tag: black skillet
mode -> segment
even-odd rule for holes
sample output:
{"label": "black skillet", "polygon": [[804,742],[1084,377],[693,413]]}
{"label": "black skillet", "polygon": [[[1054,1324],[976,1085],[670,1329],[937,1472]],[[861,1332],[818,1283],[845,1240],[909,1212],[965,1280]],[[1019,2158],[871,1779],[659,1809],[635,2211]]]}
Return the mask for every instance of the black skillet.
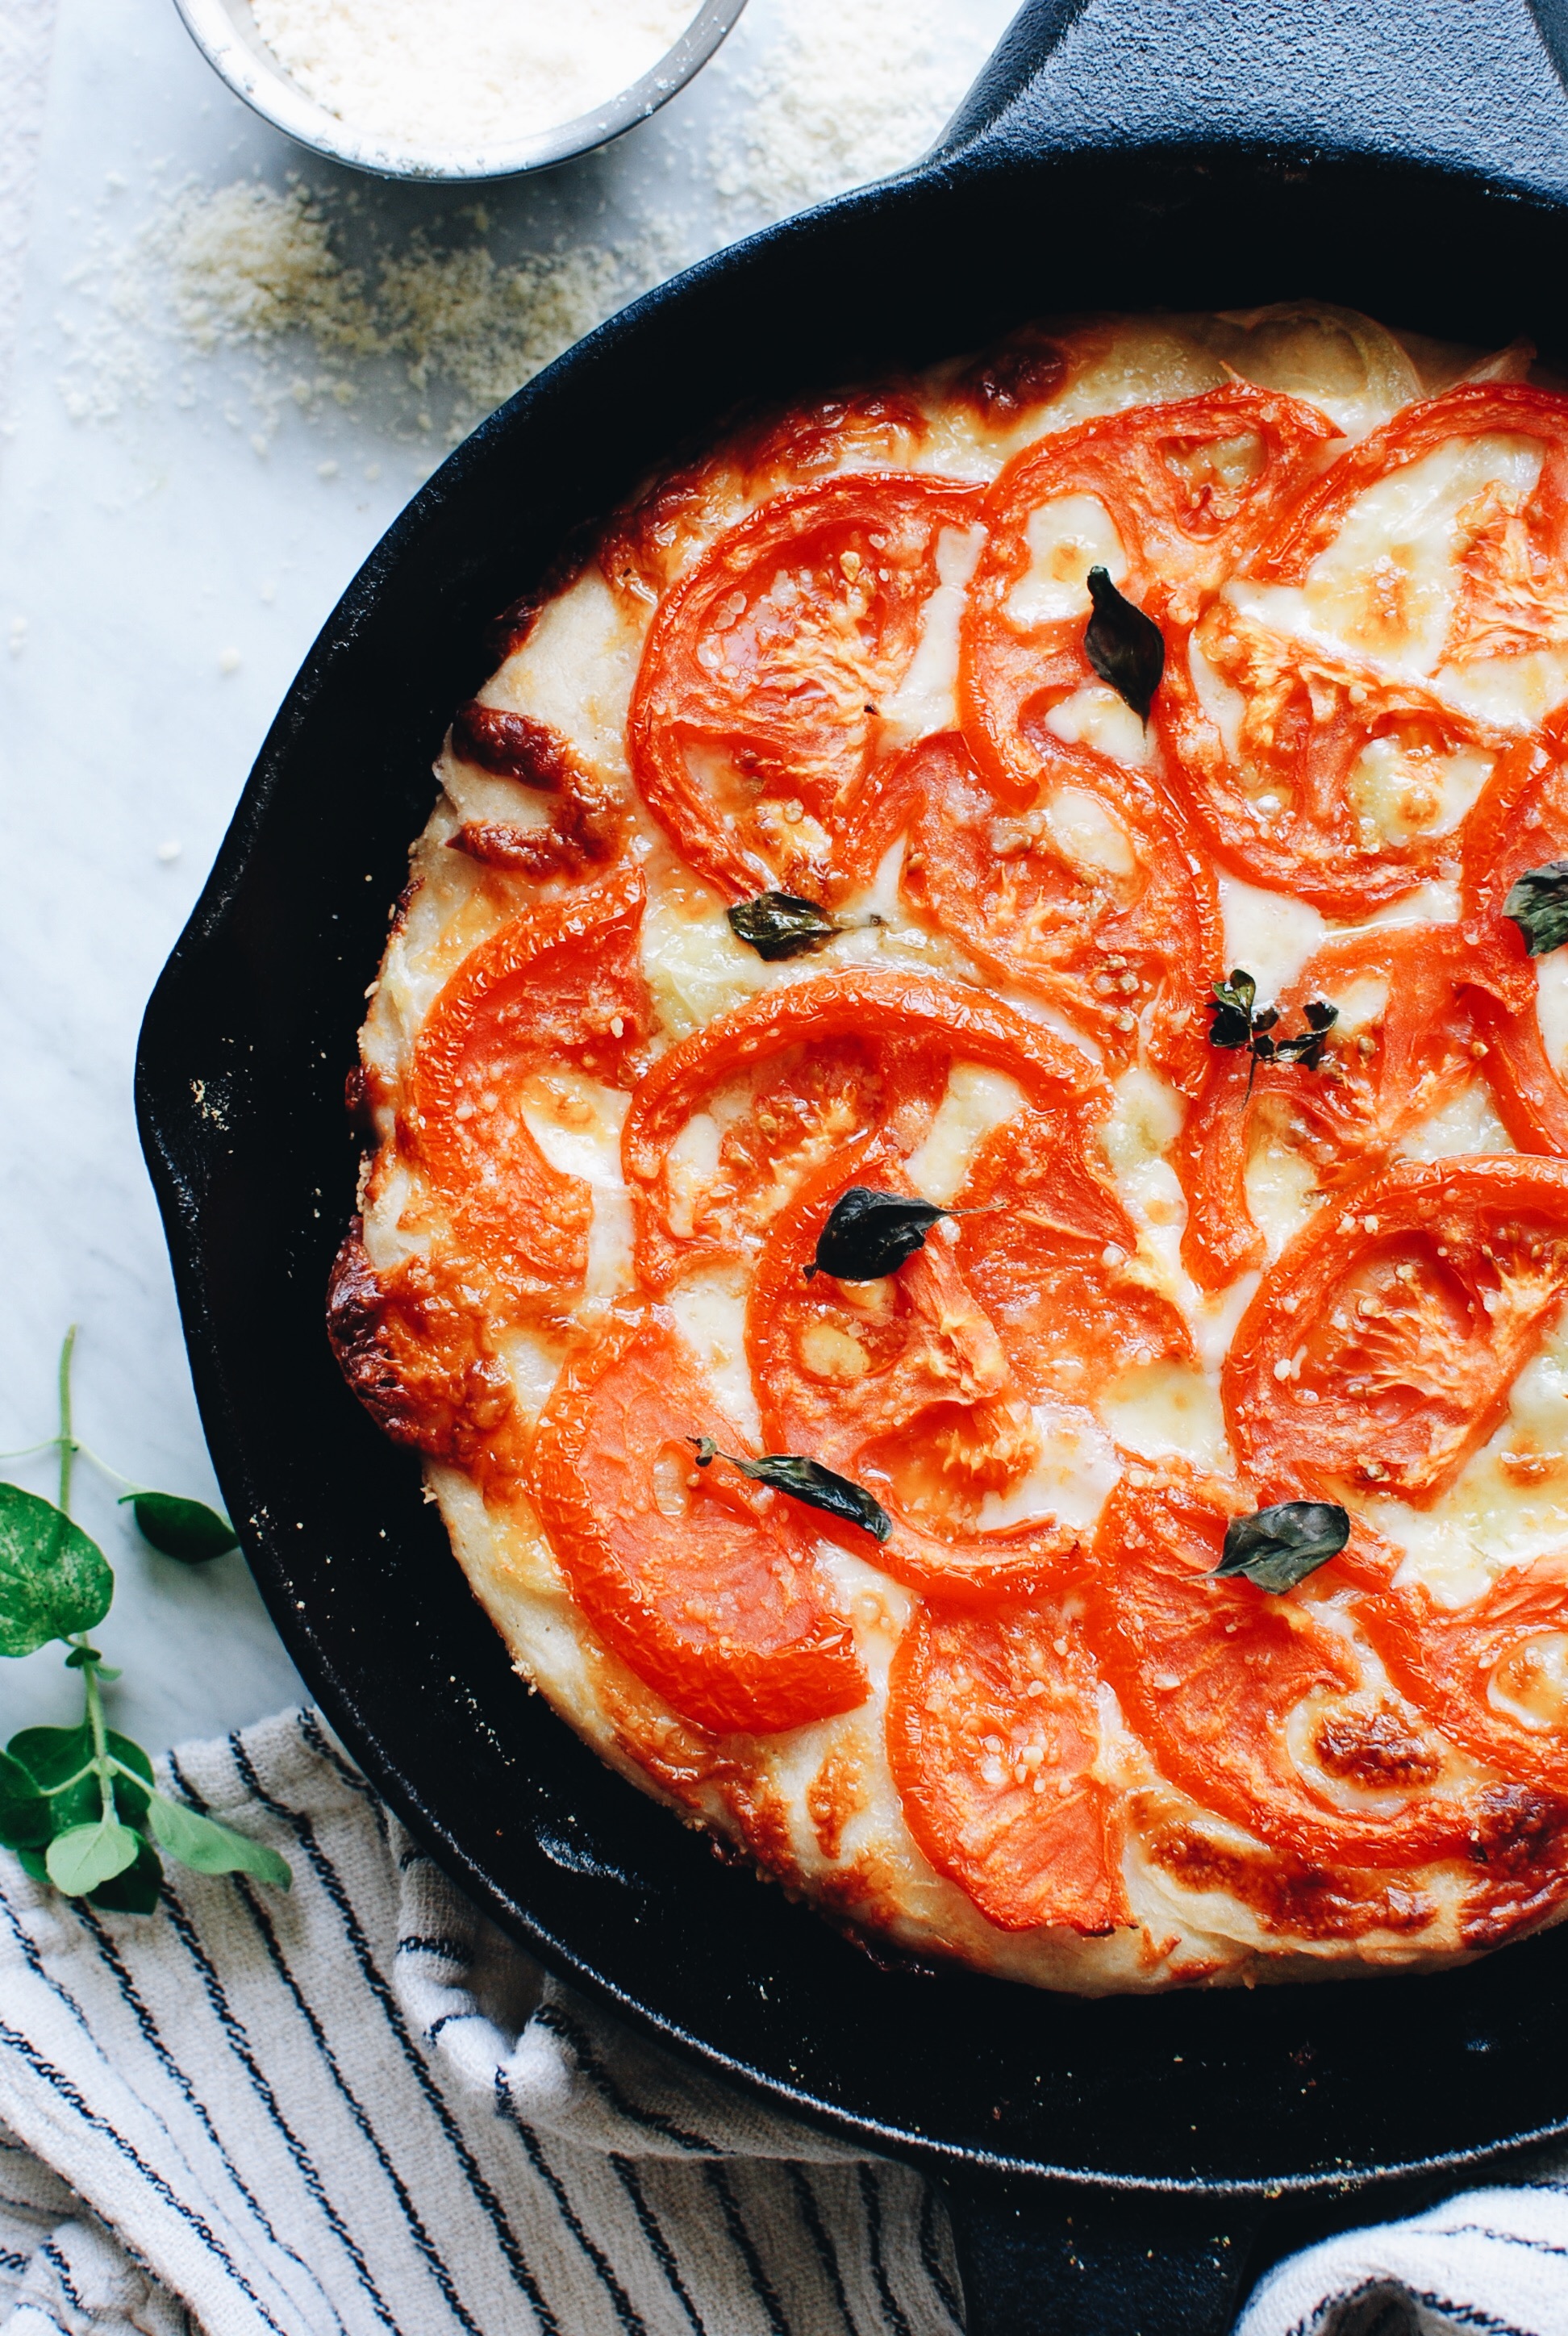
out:
{"label": "black skillet", "polygon": [[1031,0],[935,155],[912,173],[783,225],[695,269],[616,318],[511,401],[454,454],[377,547],[320,638],[268,736],[209,885],[148,1009],[138,1073],[141,1130],[170,1241],[200,1400],[221,1481],[271,1613],[312,1690],[387,1797],[472,1895],[548,1963],[716,2073],[943,2178],[952,2205],[972,2336],[1220,2328],[1259,2269],[1305,2237],[1429,2196],[1481,2160],[1568,2129],[1568,1929],[1455,1976],[1086,2003],[963,1974],[881,1971],[814,1917],[731,1867],[608,1770],[511,1676],[499,1639],[468,1595],[409,1459],[384,1443],[344,1389],[322,1336],[322,1285],[354,1192],[342,1082],[448,713],[482,678],[484,620],[542,572],[567,534],[744,397],[790,395],[965,348],[1031,313],[1088,307],[1242,307],[1304,293],[1485,347],[1524,334],[1568,356],[1568,103],[1524,0]]}

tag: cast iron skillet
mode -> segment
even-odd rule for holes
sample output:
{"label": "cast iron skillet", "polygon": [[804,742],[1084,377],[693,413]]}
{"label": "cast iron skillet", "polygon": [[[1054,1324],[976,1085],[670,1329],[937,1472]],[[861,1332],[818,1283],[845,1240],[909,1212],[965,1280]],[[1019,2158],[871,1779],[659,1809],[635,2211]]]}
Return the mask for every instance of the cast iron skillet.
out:
{"label": "cast iron skillet", "polygon": [[1406,2205],[1482,2158],[1568,2129],[1568,1928],[1456,1976],[1086,2004],[959,1972],[882,1971],[816,1918],[732,1867],[611,1773],[512,1678],[500,1640],[467,1593],[409,1459],[383,1442],[338,1380],[322,1334],[323,1286],[355,1184],[342,1084],[406,853],[432,801],[431,763],[451,710],[484,676],[484,620],[539,577],[567,534],[744,397],[799,394],[968,347],[1028,314],[1085,307],[1242,307],[1303,292],[1485,346],[1526,333],[1562,361],[1568,262],[1568,105],[1525,0],[1030,0],[942,144],[920,170],[755,237],[642,300],[540,377],[458,450],[381,542],[322,634],[268,736],[210,881],[149,1007],[138,1073],[142,1135],[168,1229],[202,1413],[223,1486],[267,1601],[302,1673],[374,1780],[462,1884],[546,1961],[658,2037],[784,2107],[922,2165],[950,2185],[972,2333],[1217,2328],[1258,2268],[1308,2234]]}

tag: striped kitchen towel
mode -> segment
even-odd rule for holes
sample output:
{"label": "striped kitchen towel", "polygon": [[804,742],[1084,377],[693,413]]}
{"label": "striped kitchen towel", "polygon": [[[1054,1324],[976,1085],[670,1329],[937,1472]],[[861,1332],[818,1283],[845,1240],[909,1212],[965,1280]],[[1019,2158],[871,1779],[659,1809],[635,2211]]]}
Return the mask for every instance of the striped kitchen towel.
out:
{"label": "striped kitchen towel", "polygon": [[[164,1786],[277,1843],[295,1869],[289,1894],[178,1870],[154,1918],[102,1916],[40,1888],[0,1857],[0,2330],[4,2336],[950,2336],[962,2328],[962,2303],[944,2216],[917,2175],[852,2153],[680,2067],[574,1997],[499,1936],[397,1826],[312,1713],[293,1713],[168,1760]],[[1253,2297],[1239,2336],[1309,2336],[1345,2297],[1374,2307],[1407,2296],[1424,2326],[1568,2336],[1568,2185],[1544,2177],[1532,2185],[1468,2194],[1437,2214],[1336,2240],[1281,2267]]]}

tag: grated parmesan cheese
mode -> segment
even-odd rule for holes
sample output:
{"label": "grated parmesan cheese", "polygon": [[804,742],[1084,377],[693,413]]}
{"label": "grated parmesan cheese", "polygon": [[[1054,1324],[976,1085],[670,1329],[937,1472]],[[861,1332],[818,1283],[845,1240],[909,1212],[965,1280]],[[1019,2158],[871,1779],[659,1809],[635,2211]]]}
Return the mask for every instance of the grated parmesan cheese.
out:
{"label": "grated parmesan cheese", "polygon": [[650,71],[677,42],[694,13],[693,0],[579,0],[564,10],[546,0],[251,0],[258,31],[285,69],[306,92],[355,130],[422,154],[474,153],[543,131],[596,109]]}

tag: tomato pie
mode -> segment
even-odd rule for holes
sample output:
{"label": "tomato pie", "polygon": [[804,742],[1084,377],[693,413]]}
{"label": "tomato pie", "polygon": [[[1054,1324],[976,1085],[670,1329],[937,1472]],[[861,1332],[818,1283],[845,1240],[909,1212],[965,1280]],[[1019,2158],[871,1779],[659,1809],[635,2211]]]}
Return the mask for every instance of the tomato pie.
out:
{"label": "tomato pie", "polygon": [[347,1381],[389,1436],[418,1451],[461,1564],[524,1678],[621,1773],[867,1942],[1084,1993],[1444,1964],[1529,1932],[1568,1909],[1568,398],[1519,346],[1485,357],[1301,303],[1243,315],[1045,322],[981,355],[735,424],[706,454],[655,479],[497,630],[493,675],[453,717],[349,1084],[370,1148],[327,1301]]}

